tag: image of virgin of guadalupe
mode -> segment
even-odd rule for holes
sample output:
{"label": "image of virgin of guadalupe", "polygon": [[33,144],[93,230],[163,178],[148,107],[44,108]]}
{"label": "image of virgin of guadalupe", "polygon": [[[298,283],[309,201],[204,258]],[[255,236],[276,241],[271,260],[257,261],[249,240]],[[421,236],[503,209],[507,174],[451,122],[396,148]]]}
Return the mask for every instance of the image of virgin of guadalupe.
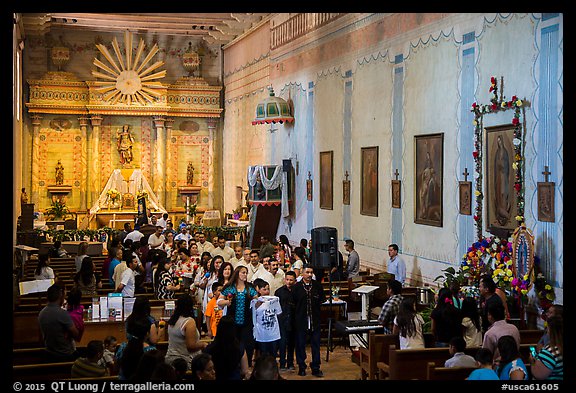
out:
{"label": "image of virgin of guadalupe", "polygon": [[511,213],[510,192],[511,190],[509,177],[510,173],[510,159],[509,154],[505,147],[501,136],[499,135],[497,139],[497,147],[494,158],[494,190],[495,188],[494,198],[495,214],[497,222],[502,226],[509,224]]}

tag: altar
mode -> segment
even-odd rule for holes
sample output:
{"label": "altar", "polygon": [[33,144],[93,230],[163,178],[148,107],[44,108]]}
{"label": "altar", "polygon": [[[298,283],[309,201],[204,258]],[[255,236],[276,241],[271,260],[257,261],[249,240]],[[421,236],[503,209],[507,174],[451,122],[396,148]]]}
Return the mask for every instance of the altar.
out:
{"label": "altar", "polygon": [[147,208],[151,211],[160,215],[166,212],[165,208],[161,205],[157,197],[140,169],[122,168],[124,169],[115,169],[110,176],[98,199],[90,210],[90,215],[95,215],[96,219],[92,223],[99,228],[106,226],[112,228],[122,230],[125,223],[130,223],[133,228],[138,213],[136,201],[140,197],[146,198]]}

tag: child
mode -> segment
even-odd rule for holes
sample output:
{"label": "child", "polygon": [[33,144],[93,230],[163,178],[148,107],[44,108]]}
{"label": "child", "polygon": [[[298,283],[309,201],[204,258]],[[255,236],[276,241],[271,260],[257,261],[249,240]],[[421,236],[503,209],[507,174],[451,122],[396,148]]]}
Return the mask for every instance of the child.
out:
{"label": "child", "polygon": [[208,330],[207,334],[209,338],[213,338],[216,334],[217,330],[217,326],[220,320],[223,315],[223,310],[215,303],[218,299],[223,288],[222,284],[217,281],[212,284],[212,292],[213,296],[207,304],[205,313],[206,321],[206,325],[208,326]]}
{"label": "child", "polygon": [[252,310],[252,314],[256,347],[259,351],[259,355],[269,354],[274,356],[276,352],[277,346],[281,337],[279,325],[278,316],[282,311],[278,296],[269,296],[270,290],[269,283],[257,277],[253,283],[259,295],[258,298],[252,300],[250,306]]}
{"label": "child", "polygon": [[74,286],[69,290],[67,298],[67,304],[66,308],[75,326],[80,333],[79,338],[75,341],[80,342],[85,328],[84,319],[84,307],[81,303],[82,297],[82,292],[78,287]]}
{"label": "child", "polygon": [[479,348],[476,353],[475,358],[476,363],[479,368],[471,373],[467,379],[468,380],[499,380],[497,373],[493,369],[493,356],[492,351],[486,348]]}
{"label": "child", "polygon": [[456,336],[451,339],[449,343],[449,353],[453,356],[445,362],[445,367],[477,367],[475,359],[471,356],[464,353],[464,351],[466,348],[466,342],[462,336]]}
{"label": "child", "polygon": [[109,370],[110,375],[114,375],[115,369],[115,354],[117,347],[117,341],[116,337],[112,336],[107,336],[104,340],[103,344],[104,344],[103,358],[99,362]]}
{"label": "child", "polygon": [[71,369],[71,378],[94,378],[109,375],[108,370],[105,366],[101,365],[100,361],[103,355],[104,346],[101,340],[92,340],[87,345],[85,358],[83,357],[76,359]]}

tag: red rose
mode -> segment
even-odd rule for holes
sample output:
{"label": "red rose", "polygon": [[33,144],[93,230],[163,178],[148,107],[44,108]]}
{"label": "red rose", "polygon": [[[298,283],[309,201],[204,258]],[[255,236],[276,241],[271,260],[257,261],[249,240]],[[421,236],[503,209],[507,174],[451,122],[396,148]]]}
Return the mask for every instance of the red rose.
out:
{"label": "red rose", "polygon": [[489,90],[489,92],[491,92],[495,89],[494,88],[492,85]]}
{"label": "red rose", "polygon": [[512,101],[509,101],[507,104],[508,107],[512,107]]}
{"label": "red rose", "polygon": [[479,217],[476,215],[474,215],[474,220],[477,221],[478,221]]}
{"label": "red rose", "polygon": [[228,300],[232,300],[232,299],[234,295],[230,293],[230,294],[227,295]]}
{"label": "red rose", "polygon": [[521,188],[521,185],[518,183],[516,183],[515,186],[514,185],[515,190],[519,192]]}
{"label": "red rose", "polygon": [[519,119],[516,117],[514,117],[512,121],[513,126],[514,125],[518,125],[519,123]]}
{"label": "red rose", "polygon": [[515,101],[513,102],[517,101],[517,96],[514,95],[512,98],[512,101]]}
{"label": "red rose", "polygon": [[491,77],[491,83],[494,84],[496,83],[496,81],[495,77]]}
{"label": "red rose", "polygon": [[495,103],[494,102],[491,106],[491,108],[493,111],[497,110],[497,104]]}
{"label": "red rose", "polygon": [[475,101],[472,105],[472,109],[473,107],[475,109],[477,106],[476,102]]}
{"label": "red rose", "polygon": [[480,155],[479,154],[478,151],[474,151],[473,153],[473,157],[476,158]]}

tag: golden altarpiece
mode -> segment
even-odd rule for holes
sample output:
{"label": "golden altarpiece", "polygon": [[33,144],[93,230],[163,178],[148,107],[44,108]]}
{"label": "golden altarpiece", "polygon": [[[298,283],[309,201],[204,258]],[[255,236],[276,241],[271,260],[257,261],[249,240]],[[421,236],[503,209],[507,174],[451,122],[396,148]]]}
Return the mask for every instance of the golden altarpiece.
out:
{"label": "golden altarpiece", "polygon": [[[110,45],[96,44],[99,54],[92,62],[97,68],[91,72],[94,80],[79,80],[73,73],[60,70],[70,57],[67,47],[52,48],[51,57],[58,70],[47,73],[40,79],[29,79],[29,100],[26,104],[31,124],[31,198],[39,211],[48,208],[53,200],[64,198],[70,210],[78,213],[80,226],[96,229],[105,225],[121,228],[123,222],[132,221],[137,209],[136,203],[137,197],[146,196],[148,208],[154,212],[181,212],[184,216],[191,197],[201,211],[213,208],[214,174],[214,138],[222,110],[220,100],[221,86],[209,85],[204,78],[192,75],[200,61],[198,54],[190,50],[182,56],[183,66],[189,73],[172,84],[161,83],[167,71],[161,69],[165,62],[153,60],[159,48],[156,43],[149,49],[141,38],[137,46],[131,33],[125,32],[123,46],[114,38]],[[55,182],[54,169],[58,161],[60,180]]]}

